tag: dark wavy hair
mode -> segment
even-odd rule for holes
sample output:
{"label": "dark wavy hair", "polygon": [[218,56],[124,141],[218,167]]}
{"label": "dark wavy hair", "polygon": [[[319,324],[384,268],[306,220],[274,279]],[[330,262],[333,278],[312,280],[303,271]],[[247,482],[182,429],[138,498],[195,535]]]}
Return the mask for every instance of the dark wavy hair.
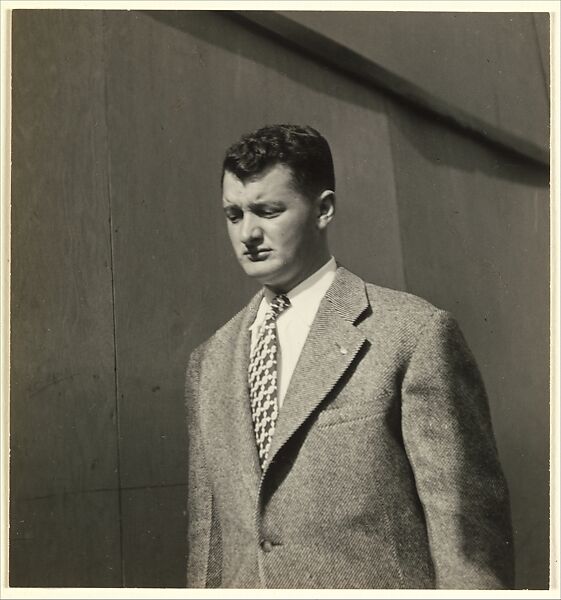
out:
{"label": "dark wavy hair", "polygon": [[243,182],[256,178],[268,168],[280,164],[290,168],[294,182],[300,192],[309,197],[313,197],[327,189],[335,191],[335,180],[332,154],[327,140],[316,130],[311,127],[286,124],[275,124],[266,126],[244,136],[227,150],[223,163],[222,180],[226,171],[232,173]]}

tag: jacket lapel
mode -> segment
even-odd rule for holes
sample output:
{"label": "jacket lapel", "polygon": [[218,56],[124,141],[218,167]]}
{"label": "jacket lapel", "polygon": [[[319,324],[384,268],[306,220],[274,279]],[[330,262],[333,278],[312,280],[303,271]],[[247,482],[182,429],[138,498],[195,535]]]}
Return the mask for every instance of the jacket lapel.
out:
{"label": "jacket lapel", "polygon": [[247,375],[250,347],[250,334],[249,327],[254,320],[263,292],[259,292],[246,307],[218,332],[205,352],[206,377],[201,383],[201,407],[206,440],[213,445],[208,454],[213,457],[214,470],[219,477],[231,478],[232,473],[236,473],[237,483],[255,501],[261,473],[252,422],[247,383]]}
{"label": "jacket lapel", "polygon": [[342,267],[339,267],[334,281],[321,303],[290,382],[276,426],[270,451],[268,465],[273,462],[276,454],[320,403],[335,386],[353,362],[366,340],[364,336],[354,324],[360,316],[369,306],[363,281]]}

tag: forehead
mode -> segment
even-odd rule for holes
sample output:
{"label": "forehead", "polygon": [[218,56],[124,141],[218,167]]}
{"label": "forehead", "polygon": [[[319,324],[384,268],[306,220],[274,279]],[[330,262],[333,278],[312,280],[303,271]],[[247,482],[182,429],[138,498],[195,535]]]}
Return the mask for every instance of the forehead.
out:
{"label": "forehead", "polygon": [[252,201],[263,200],[271,198],[284,198],[293,197],[299,195],[294,184],[292,172],[289,168],[283,165],[277,164],[256,175],[244,181],[240,180],[236,175],[228,171],[225,171],[223,181],[223,198],[225,202],[236,202],[245,200]]}

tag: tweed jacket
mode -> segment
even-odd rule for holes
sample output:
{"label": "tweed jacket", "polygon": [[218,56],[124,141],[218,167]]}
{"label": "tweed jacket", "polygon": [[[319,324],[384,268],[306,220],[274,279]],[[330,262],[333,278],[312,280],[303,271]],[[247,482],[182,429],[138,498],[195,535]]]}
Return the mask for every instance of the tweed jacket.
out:
{"label": "tweed jacket", "polygon": [[248,305],[192,354],[187,371],[186,394],[189,437],[188,548],[187,587],[272,588],[501,588],[513,586],[513,554],[508,493],[499,463],[483,382],[457,324],[449,314],[412,295],[370,285],[340,266],[334,281],[320,305],[285,396],[264,472],[259,467],[247,387],[250,335],[248,328],[254,319],[262,294],[257,294]]}

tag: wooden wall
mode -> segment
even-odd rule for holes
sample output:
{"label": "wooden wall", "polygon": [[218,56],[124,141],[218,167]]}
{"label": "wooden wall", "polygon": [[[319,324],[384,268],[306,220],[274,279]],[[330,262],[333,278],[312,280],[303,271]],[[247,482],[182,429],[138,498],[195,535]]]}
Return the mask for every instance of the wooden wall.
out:
{"label": "wooden wall", "polygon": [[103,41],[100,32],[101,14],[18,12],[13,21],[13,56],[11,334],[11,428],[10,581],[12,585],[119,585],[121,580],[118,421],[115,391],[115,346],[114,341],[112,263],[109,222],[110,210],[104,92]]}
{"label": "wooden wall", "polygon": [[[271,122],[306,122],[320,129],[331,142],[336,163],[338,211],[332,234],[333,252],[343,263],[369,281],[417,293],[456,314],[479,361],[490,395],[499,448],[512,492],[518,563],[517,587],[547,587],[548,523],[548,169],[518,147],[516,154],[480,140],[330,66],[235,15],[213,12],[42,11],[13,12],[12,350],[11,391],[11,586],[90,586],[181,587],[185,585],[186,451],[182,393],[184,368],[190,351],[238,310],[255,290],[255,284],[243,276],[230,250],[220,205],[219,173],[223,150],[243,132]],[[450,56],[459,58],[463,49],[461,36]],[[492,27],[479,33],[492,46]],[[413,50],[414,39],[403,40],[404,49]],[[520,65],[512,64],[512,77],[520,77]],[[499,25],[507,39],[507,19]]]}
{"label": "wooden wall", "polygon": [[421,12],[415,13],[379,12],[364,19],[362,12],[297,11],[276,12],[245,13],[246,18],[280,30],[294,42],[313,51],[311,40],[316,35],[315,43],[328,53],[330,45],[337,48],[338,54],[347,53],[346,69],[352,66],[352,54],[364,59],[377,67],[375,77],[382,86],[394,88],[409,96],[414,102],[437,109],[444,115],[482,132],[489,138],[522,148],[530,155],[547,162],[549,143],[549,51],[549,17],[548,13]]}

